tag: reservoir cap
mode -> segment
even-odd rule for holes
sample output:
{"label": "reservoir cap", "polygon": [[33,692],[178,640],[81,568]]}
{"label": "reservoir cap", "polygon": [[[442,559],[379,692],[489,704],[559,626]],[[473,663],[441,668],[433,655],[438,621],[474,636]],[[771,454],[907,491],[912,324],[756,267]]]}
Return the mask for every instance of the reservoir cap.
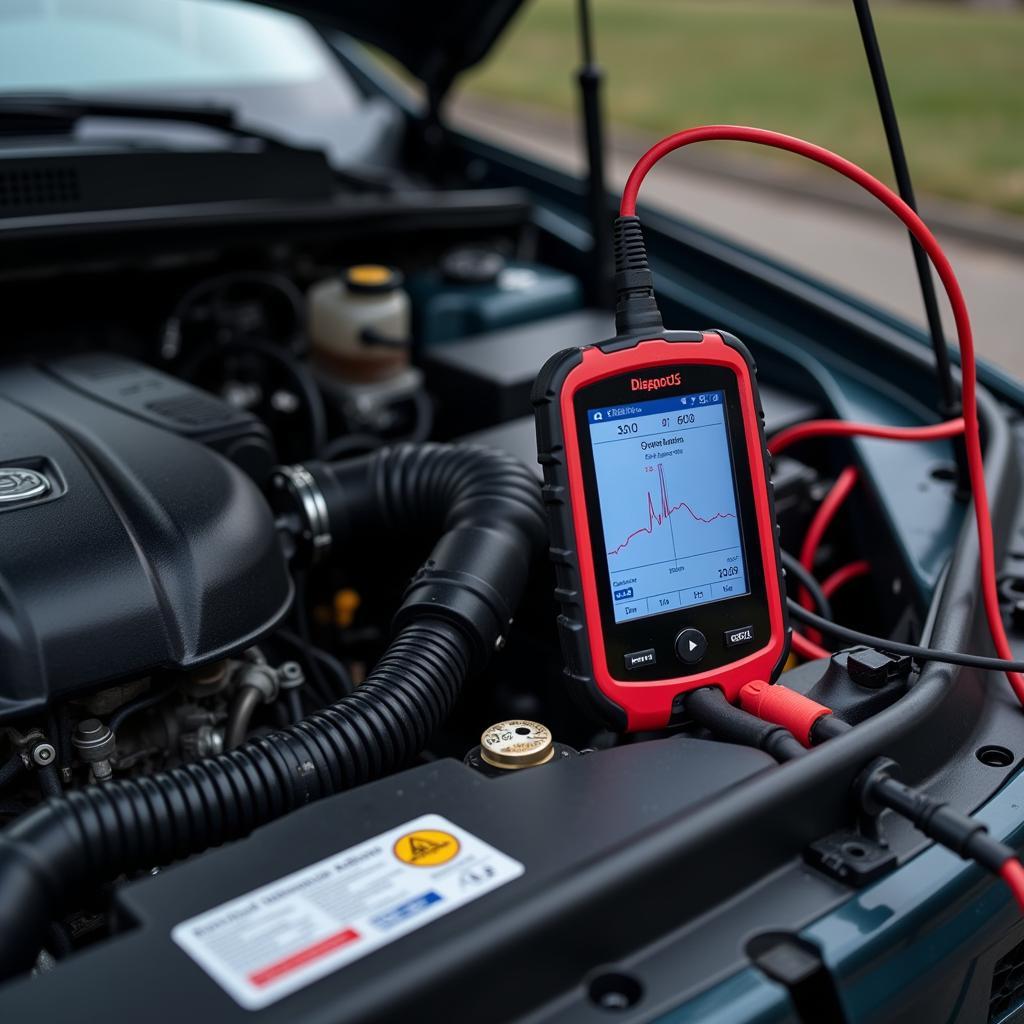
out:
{"label": "reservoir cap", "polygon": [[385,293],[397,290],[403,283],[403,276],[399,270],[387,266],[376,264],[358,264],[345,269],[342,276],[347,288],[350,292],[366,294],[377,293]]}

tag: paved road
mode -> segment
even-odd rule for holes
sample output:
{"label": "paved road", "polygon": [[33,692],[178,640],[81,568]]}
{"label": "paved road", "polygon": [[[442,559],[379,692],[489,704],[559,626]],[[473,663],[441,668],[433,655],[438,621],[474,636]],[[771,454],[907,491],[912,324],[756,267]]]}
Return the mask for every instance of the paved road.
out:
{"label": "paved road", "polygon": [[[644,199],[755,247],[914,322],[923,323],[920,294],[905,233],[895,220],[891,224],[869,213],[727,179],[705,170],[685,169],[686,155],[680,154],[661,165],[645,184]],[[982,356],[1024,379],[1024,317],[1020,316],[1024,290],[1024,258],[1001,247],[990,247],[937,232],[958,274],[970,306],[978,348]],[[577,125],[551,117],[538,118],[513,108],[462,100],[451,109],[454,125],[578,173],[583,168]],[[623,182],[638,151],[635,141],[612,140],[609,180]]]}

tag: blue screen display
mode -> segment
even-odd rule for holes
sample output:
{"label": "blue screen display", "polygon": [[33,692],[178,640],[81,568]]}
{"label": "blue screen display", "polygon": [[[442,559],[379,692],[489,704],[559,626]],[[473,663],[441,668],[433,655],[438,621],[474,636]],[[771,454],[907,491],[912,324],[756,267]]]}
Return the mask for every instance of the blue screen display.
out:
{"label": "blue screen display", "polygon": [[600,506],[615,622],[620,622],[744,595],[748,590],[723,391],[711,391],[626,405],[590,409],[587,413]]}

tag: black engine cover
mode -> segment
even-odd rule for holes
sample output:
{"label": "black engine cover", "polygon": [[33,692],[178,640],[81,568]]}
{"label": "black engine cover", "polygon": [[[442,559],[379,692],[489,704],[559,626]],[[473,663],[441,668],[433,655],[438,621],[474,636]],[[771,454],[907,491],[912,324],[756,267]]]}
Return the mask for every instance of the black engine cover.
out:
{"label": "black engine cover", "polygon": [[[146,420],[126,400],[123,404],[80,387],[58,362],[47,367],[20,364],[0,369],[0,661],[4,668],[0,690],[0,721],[42,709],[50,701],[163,667],[186,668],[217,658],[258,638],[284,614],[291,600],[292,586],[268,504],[250,477],[217,452]],[[216,399],[135,364],[115,360],[158,391],[162,382],[223,410],[227,422],[236,414]]]}

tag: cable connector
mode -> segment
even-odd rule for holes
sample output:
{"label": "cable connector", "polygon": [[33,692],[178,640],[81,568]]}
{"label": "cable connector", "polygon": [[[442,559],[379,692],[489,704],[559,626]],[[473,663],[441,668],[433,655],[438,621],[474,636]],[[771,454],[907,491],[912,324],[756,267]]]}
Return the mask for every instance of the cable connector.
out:
{"label": "cable connector", "polygon": [[899,781],[895,776],[898,766],[887,759],[879,759],[871,764],[856,783],[861,804],[869,814],[873,808],[888,808],[908,820],[922,833],[965,859],[976,861],[991,872],[998,874],[1007,859],[1015,856],[1015,851],[988,835],[987,827],[981,822],[957,811],[946,803]]}
{"label": "cable connector", "polygon": [[925,835],[964,859],[973,861],[1006,882],[1019,905],[1024,909],[1024,873],[1014,849],[990,836],[983,823],[956,810],[944,802],[900,782],[895,776],[900,767],[889,758],[879,758],[872,762],[853,784],[858,801],[866,813],[874,817],[885,807],[908,820]]}
{"label": "cable connector", "polygon": [[782,726],[758,718],[748,712],[730,704],[723,691],[714,685],[692,691],[685,696],[684,704],[685,712],[693,721],[707,729],[717,738],[729,742],[758,748],[781,762],[794,759],[804,754],[805,750],[789,730]]}
{"label": "cable connector", "polygon": [[620,216],[615,220],[613,230],[613,247],[615,270],[614,282],[616,291],[616,330],[618,335],[659,334],[663,329],[663,322],[654,293],[653,276],[649,266],[645,242],[638,216]]}
{"label": "cable connector", "polygon": [[746,684],[739,691],[740,707],[762,720],[782,726],[790,732],[806,747],[810,747],[815,740],[814,733],[815,724],[824,717],[832,714],[831,709],[781,684],[772,684],[757,679]]}

